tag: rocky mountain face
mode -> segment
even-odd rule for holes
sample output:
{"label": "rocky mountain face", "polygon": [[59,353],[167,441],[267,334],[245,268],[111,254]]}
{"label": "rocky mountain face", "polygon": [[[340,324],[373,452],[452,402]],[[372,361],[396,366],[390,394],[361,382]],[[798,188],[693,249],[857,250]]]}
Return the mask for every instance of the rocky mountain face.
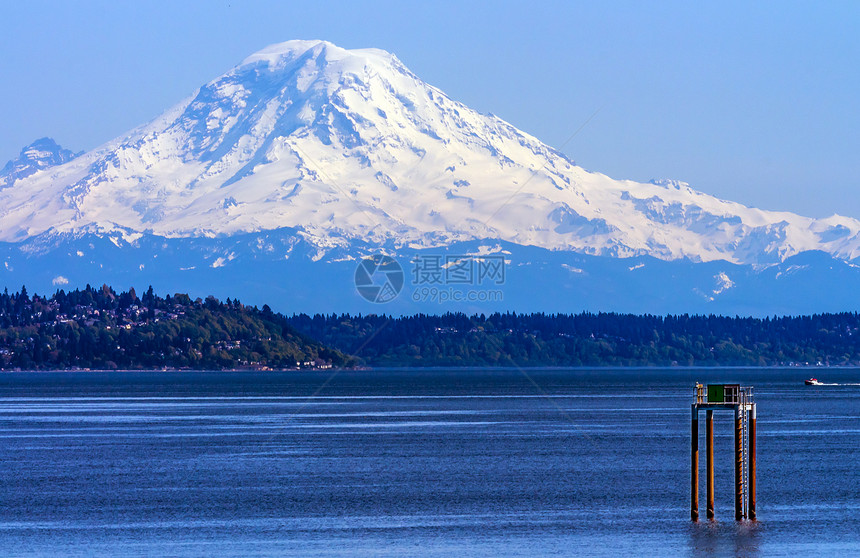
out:
{"label": "rocky mountain face", "polygon": [[58,145],[52,138],[44,137],[23,148],[18,158],[10,161],[0,171],[0,189],[12,186],[17,181],[28,177],[40,171],[61,165],[70,161],[83,153],[75,153]]}

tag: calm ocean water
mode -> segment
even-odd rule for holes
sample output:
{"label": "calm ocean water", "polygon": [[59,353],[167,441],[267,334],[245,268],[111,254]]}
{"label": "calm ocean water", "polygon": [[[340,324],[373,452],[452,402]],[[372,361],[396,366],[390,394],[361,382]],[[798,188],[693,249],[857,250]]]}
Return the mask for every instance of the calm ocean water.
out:
{"label": "calm ocean water", "polygon": [[[812,374],[835,384],[860,384],[860,370],[605,370],[499,371],[373,371],[324,373],[3,373],[0,381],[0,553],[7,556],[76,555],[267,556],[271,555],[478,556],[522,555],[641,556],[702,555],[749,556],[860,555],[860,385],[805,387],[802,380]],[[758,523],[734,522],[731,413],[716,413],[717,523],[689,522],[689,409],[694,381],[737,381],[755,386],[758,409]]]}

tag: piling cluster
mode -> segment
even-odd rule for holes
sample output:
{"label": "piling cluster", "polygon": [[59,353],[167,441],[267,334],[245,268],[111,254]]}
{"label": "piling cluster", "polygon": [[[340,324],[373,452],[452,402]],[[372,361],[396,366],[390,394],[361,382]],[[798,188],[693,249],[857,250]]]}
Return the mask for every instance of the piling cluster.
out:
{"label": "piling cluster", "polygon": [[713,416],[714,411],[733,411],[735,419],[734,445],[735,457],[735,519],[739,521],[747,518],[751,520],[756,520],[756,405],[753,399],[753,387],[743,387],[738,384],[712,384],[705,386],[697,383],[691,418],[691,519],[697,522],[699,518],[699,431],[698,418],[700,410],[706,410],[706,479],[707,501],[706,513],[709,520],[715,519],[714,491],[714,439]]}

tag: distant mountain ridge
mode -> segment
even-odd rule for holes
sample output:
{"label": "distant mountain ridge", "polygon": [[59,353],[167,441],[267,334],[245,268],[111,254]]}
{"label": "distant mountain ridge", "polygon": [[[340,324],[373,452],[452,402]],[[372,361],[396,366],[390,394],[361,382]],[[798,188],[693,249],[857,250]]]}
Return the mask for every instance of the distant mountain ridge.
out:
{"label": "distant mountain ridge", "polygon": [[752,208],[703,194],[678,181],[632,182],[586,171],[559,152],[495,116],[479,114],[420,80],[390,53],[374,49],[346,50],[324,41],[289,41],[261,50],[146,125],[76,158],[65,151],[45,150],[49,157],[26,157],[8,165],[0,195],[0,240],[15,242],[43,234],[102,234],[133,241],[144,233],[165,237],[213,237],[292,228],[324,258],[336,248],[360,256],[365,247],[429,248],[476,240],[501,240],[525,246],[611,257],[653,256],[660,259],[772,264],[804,251],[819,250],[846,261],[860,256],[860,221],[836,215],[822,220]]}

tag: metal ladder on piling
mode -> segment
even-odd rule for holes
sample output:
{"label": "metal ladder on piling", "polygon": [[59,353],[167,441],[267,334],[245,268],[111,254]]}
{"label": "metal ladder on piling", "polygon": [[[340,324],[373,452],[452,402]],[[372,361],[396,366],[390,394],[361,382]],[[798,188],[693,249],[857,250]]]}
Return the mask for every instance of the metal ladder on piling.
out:
{"label": "metal ladder on piling", "polygon": [[745,389],[739,389],[739,408],[741,424],[741,456],[742,460],[741,469],[742,510],[743,517],[748,518],[749,472],[749,443],[749,424],[747,407],[749,403],[748,399],[748,395]]}

